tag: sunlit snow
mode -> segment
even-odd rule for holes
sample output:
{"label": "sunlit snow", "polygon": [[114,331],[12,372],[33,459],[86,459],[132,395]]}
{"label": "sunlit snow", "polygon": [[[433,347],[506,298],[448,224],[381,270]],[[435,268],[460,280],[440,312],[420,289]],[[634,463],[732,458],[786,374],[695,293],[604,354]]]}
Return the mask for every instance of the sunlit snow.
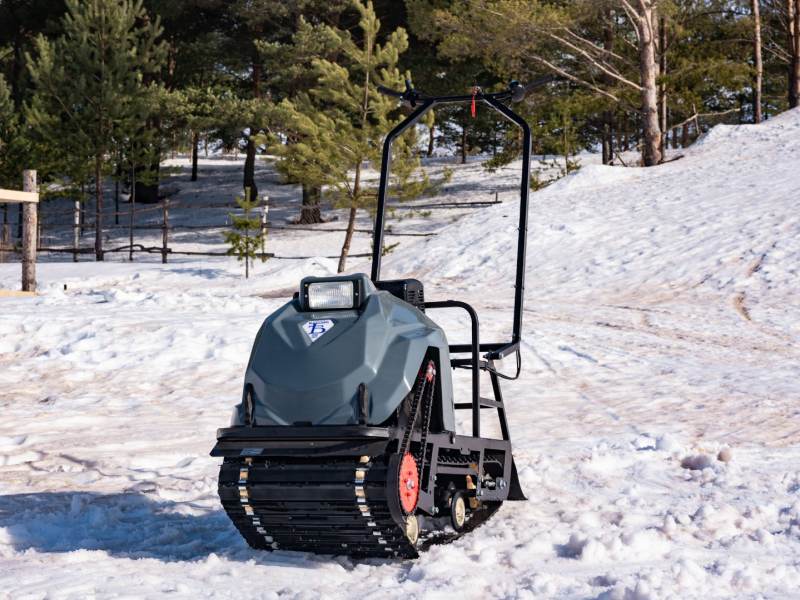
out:
{"label": "sunlit snow", "polygon": [[[331,273],[336,261],[316,258],[258,263],[248,282],[233,258],[95,263],[41,262],[37,268],[40,296],[0,300],[0,597],[27,598],[199,598],[563,598],[586,599],[786,598],[800,593],[800,108],[758,125],[718,126],[679,159],[649,170],[591,164],[531,197],[522,377],[504,386],[518,470],[528,502],[507,503],[491,521],[455,543],[434,548],[414,561],[355,560],[277,551],[272,554],[250,550],[224,515],[215,493],[219,460],[208,457],[218,427],[226,426],[239,395],[250,345],[263,318],[282,304],[303,275]],[[462,299],[478,308],[484,341],[501,341],[510,329],[518,206],[514,200],[514,168],[494,179],[474,163],[456,168],[448,202],[498,190],[503,203],[450,221],[450,214],[413,224],[437,236],[407,239],[384,260],[384,277],[414,276],[424,282],[427,299]],[[469,317],[457,311],[429,311],[454,343],[468,340]],[[19,289],[20,264],[0,264],[0,289]],[[460,372],[455,382],[466,395],[469,383]],[[231,181],[239,181],[238,163],[229,166]]]}

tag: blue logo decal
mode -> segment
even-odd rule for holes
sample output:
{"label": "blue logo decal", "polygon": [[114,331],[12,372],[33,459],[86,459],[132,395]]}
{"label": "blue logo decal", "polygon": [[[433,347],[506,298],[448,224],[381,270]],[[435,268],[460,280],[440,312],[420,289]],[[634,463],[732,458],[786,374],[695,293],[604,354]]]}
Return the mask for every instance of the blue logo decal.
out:
{"label": "blue logo decal", "polygon": [[306,334],[313,343],[315,341],[332,328],[335,324],[330,320],[323,320],[321,321],[310,321],[303,324],[302,327]]}

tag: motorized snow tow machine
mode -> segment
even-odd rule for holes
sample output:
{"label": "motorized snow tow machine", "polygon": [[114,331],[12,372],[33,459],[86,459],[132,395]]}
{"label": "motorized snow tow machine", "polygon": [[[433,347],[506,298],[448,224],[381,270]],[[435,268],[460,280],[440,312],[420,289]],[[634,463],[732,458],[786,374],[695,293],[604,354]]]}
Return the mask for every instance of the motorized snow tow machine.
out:
{"label": "motorized snow tow machine", "polygon": [[[229,517],[251,547],[379,557],[414,557],[428,545],[455,539],[486,521],[507,500],[525,500],[514,464],[500,381],[509,377],[497,371],[497,361],[515,354],[518,377],[523,304],[531,142],[530,126],[503,102],[523,100],[524,92],[552,81],[551,75],[525,85],[513,81],[503,93],[440,97],[426,95],[412,89],[407,80],[405,93],[379,87],[379,91],[416,109],[388,135],[383,149],[371,273],[303,279],[292,300],[267,318],[258,331],[246,371],[242,402],[235,407],[230,428],[219,429],[212,456],[224,457],[219,478],[219,497]],[[476,102],[494,109],[523,129],[523,153],[512,340],[499,343],[480,343],[477,311],[462,301],[425,301],[422,283],[413,279],[382,281],[380,271],[392,142],[437,105]],[[431,310],[463,308],[472,320],[471,344],[448,345],[444,331],[428,316]],[[471,399],[454,401],[450,367],[471,370]],[[481,413],[486,409],[496,409],[503,439],[481,438]],[[472,436],[456,434],[455,410],[471,410]],[[481,370],[489,375],[494,398],[480,396]]]}

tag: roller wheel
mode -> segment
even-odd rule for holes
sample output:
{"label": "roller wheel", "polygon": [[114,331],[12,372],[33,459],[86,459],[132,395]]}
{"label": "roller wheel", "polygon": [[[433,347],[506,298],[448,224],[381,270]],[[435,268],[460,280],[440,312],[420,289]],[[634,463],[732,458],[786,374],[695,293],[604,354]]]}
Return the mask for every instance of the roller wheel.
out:
{"label": "roller wheel", "polygon": [[461,532],[463,531],[466,519],[466,503],[463,491],[459,490],[451,498],[451,508],[450,512],[451,520],[451,525],[456,532]]}
{"label": "roller wheel", "polygon": [[418,520],[416,515],[412,514],[407,516],[406,521],[406,535],[409,541],[412,545],[416,545],[419,538],[419,527]]}

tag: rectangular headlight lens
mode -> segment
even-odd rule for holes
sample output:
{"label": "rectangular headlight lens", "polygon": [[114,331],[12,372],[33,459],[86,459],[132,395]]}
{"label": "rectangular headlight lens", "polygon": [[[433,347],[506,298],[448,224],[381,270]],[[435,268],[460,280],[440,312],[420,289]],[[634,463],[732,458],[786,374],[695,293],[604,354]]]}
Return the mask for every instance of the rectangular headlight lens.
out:
{"label": "rectangular headlight lens", "polygon": [[338,281],[336,282],[329,282],[311,283],[308,288],[308,305],[310,309],[327,309],[352,308],[354,305],[354,289],[352,281]]}

